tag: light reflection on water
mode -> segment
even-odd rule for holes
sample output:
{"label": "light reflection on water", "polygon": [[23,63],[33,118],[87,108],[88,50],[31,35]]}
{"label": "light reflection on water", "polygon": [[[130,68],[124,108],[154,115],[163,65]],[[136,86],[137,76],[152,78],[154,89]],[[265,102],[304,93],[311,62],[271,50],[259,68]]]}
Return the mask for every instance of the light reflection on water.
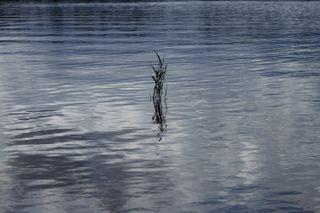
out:
{"label": "light reflection on water", "polygon": [[[319,12],[320,6],[318,2],[284,2],[280,3],[248,2],[169,2],[165,3],[95,4],[0,4],[0,140],[0,204],[3,212],[189,212],[315,212],[320,211],[319,179],[320,175],[319,114],[320,67]],[[168,66],[168,97],[167,132],[162,140],[158,143],[157,126],[152,123],[153,107],[150,98],[153,88],[151,64],[155,62],[154,49],[165,55]]]}

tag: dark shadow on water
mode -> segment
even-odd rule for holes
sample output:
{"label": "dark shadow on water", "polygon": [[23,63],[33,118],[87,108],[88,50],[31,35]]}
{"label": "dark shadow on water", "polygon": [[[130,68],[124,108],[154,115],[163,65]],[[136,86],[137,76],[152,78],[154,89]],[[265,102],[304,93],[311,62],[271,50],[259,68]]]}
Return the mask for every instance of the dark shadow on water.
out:
{"label": "dark shadow on water", "polygon": [[[162,193],[172,189],[172,184],[166,174],[166,162],[160,159],[147,159],[143,157],[133,159],[127,158],[142,149],[138,146],[134,148],[134,142],[140,141],[146,135],[138,135],[139,129],[125,129],[118,131],[100,132],[74,133],[69,129],[58,128],[54,130],[38,131],[16,135],[11,145],[16,147],[27,145],[36,145],[41,148],[28,151],[13,152],[8,163],[10,167],[8,170],[14,185],[7,196],[14,202],[8,204],[10,208],[19,211],[32,212],[33,208],[37,208],[38,202],[33,196],[43,193],[44,198],[49,197],[55,197],[58,190],[60,197],[68,202],[62,204],[61,208],[73,208],[74,203],[89,202],[94,201],[102,211],[111,212],[128,212],[133,211],[130,206],[125,206],[132,199],[144,199],[144,197]],[[71,142],[76,140],[80,143],[69,146],[63,146],[60,142]],[[59,200],[49,200],[46,205],[54,207]],[[137,206],[137,208],[147,211],[152,211],[142,206]],[[47,147],[48,144],[54,145],[55,144],[61,146],[55,146]],[[55,136],[52,134],[62,134],[67,133],[59,136]],[[27,211],[28,207],[31,211]],[[131,139],[124,139],[128,137]]]}
{"label": "dark shadow on water", "polygon": [[[130,142],[149,137],[146,135],[140,135],[132,136],[129,138],[123,138],[122,136],[130,134],[135,132],[135,129],[126,129],[118,131],[98,132],[76,133],[57,136],[48,135],[50,137],[38,138],[29,138],[33,136],[38,136],[46,133],[42,132],[34,132],[26,134],[21,134],[14,137],[14,141],[13,139],[10,144],[12,146],[18,145],[47,144],[61,143],[73,141],[89,141],[104,140],[122,142]],[[63,131],[54,130],[50,133],[62,133]]]}

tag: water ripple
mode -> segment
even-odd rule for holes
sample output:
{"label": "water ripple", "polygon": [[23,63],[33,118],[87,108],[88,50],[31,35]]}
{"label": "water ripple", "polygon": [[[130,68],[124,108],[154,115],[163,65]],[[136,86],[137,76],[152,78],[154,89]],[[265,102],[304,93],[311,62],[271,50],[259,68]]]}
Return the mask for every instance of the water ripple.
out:
{"label": "water ripple", "polygon": [[[4,212],[237,212],[320,212],[319,173],[320,146],[319,93],[320,3],[315,1],[251,2],[239,1],[204,1],[165,2],[101,3],[0,3],[0,205]],[[150,98],[153,89],[151,65],[155,63],[154,49],[164,56],[168,65],[167,80],[168,87],[167,102],[168,111],[166,119],[167,133],[159,143],[158,127],[152,123],[153,104]]]}

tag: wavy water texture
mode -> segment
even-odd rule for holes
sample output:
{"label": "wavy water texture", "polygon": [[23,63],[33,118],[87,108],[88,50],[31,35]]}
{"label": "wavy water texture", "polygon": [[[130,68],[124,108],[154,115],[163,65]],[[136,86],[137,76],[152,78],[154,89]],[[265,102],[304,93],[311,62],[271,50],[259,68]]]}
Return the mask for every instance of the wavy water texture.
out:
{"label": "wavy water texture", "polygon": [[[0,212],[53,212],[226,212],[320,212],[320,206],[320,133],[320,63],[320,2],[232,2],[217,2],[112,3],[76,4],[0,4]],[[157,63],[153,49],[166,56],[168,93],[166,122],[168,130],[163,139],[158,143],[158,127],[152,123],[153,110],[152,95],[153,88],[151,64]]]}

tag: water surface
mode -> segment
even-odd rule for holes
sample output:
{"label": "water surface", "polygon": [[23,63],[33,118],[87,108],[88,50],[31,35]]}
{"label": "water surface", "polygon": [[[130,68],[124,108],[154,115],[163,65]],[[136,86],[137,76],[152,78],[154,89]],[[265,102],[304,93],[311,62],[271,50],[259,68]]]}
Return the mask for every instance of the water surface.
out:
{"label": "water surface", "polygon": [[[0,212],[182,212],[320,212],[320,63],[320,2],[193,2],[77,4],[0,4]],[[153,49],[166,57],[168,68],[167,133],[158,135],[160,129],[152,122],[153,106],[150,97],[153,88],[151,64],[157,61]]]}

